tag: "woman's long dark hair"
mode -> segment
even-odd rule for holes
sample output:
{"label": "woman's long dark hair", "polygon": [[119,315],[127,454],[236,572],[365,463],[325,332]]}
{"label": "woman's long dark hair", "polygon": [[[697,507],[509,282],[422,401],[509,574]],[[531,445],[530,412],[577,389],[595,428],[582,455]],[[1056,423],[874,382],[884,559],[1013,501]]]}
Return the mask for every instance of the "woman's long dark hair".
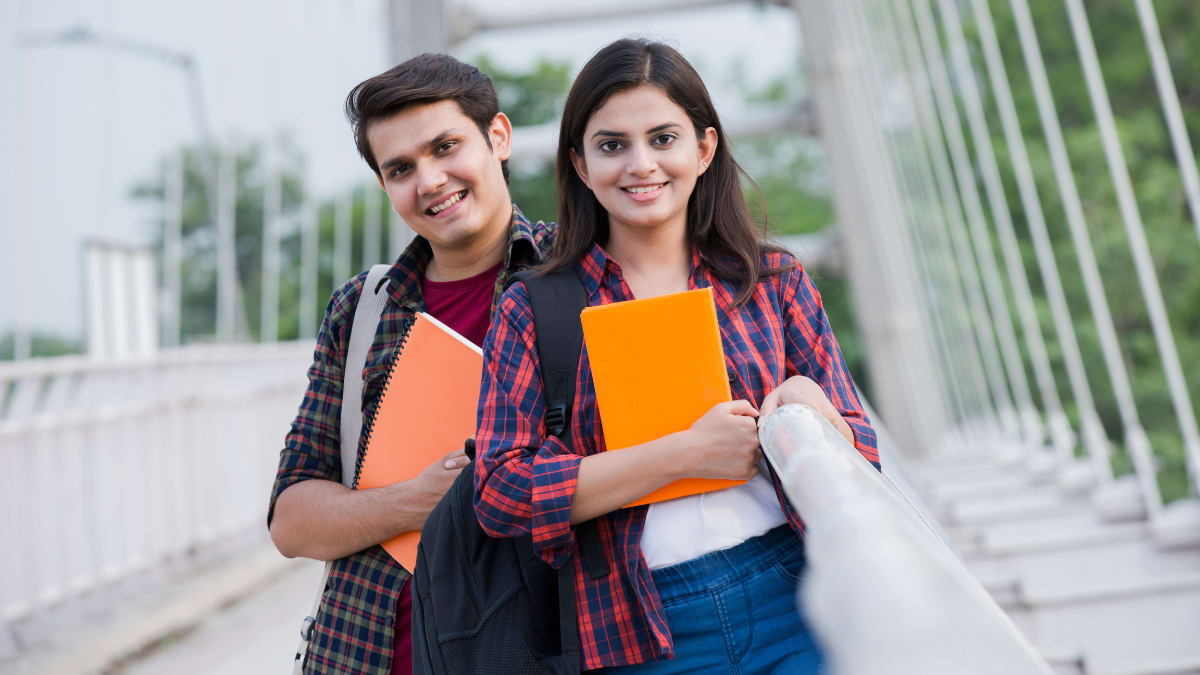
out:
{"label": "woman's long dark hair", "polygon": [[709,267],[719,276],[742,283],[735,303],[741,304],[753,294],[755,285],[763,277],[783,270],[763,267],[762,250],[782,250],[763,242],[743,198],[741,178],[750,179],[733,158],[728,141],[707,90],[697,72],[679,52],[666,44],[638,39],[621,39],[601,49],[582,69],[569,92],[562,117],[556,161],[556,173],[559,201],[558,233],[552,252],[542,269],[549,271],[565,268],[585,254],[593,244],[607,241],[609,234],[608,215],[591,190],[580,179],[571,163],[570,150],[582,156],[584,130],[593,113],[614,94],[642,85],[656,86],[687,113],[700,139],[708,126],[716,130],[718,137],[717,149],[710,165],[698,178],[687,207],[687,232],[689,243],[698,247]]}

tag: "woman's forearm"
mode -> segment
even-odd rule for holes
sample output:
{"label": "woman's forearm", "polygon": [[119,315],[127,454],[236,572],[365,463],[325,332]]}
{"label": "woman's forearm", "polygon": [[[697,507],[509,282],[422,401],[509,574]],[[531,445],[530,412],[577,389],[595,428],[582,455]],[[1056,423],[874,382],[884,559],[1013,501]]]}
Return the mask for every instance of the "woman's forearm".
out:
{"label": "woman's forearm", "polygon": [[672,434],[659,439],[625,449],[598,453],[584,458],[580,464],[571,510],[570,521],[573,525],[616,510],[683,476],[676,458],[687,442],[686,431]]}

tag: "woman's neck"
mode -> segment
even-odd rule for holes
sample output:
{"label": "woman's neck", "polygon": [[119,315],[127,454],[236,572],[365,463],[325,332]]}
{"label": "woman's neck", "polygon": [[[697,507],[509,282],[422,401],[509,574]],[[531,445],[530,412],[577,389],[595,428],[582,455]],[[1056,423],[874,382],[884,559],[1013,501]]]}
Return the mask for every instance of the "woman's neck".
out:
{"label": "woman's neck", "polygon": [[671,227],[633,228],[625,226],[610,226],[610,233],[606,248],[608,253],[620,264],[625,280],[637,298],[646,298],[687,290],[691,269],[691,254],[686,235],[686,223]]}

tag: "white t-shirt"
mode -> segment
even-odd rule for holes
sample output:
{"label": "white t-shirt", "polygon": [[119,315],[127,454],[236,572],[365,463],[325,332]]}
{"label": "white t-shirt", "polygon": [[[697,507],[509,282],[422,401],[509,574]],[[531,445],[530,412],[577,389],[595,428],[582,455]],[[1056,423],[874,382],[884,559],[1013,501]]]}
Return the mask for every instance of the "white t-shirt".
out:
{"label": "white t-shirt", "polygon": [[649,506],[641,540],[642,552],[651,570],[667,567],[708,553],[733,547],[750,538],[763,534],[787,521],[767,473],[765,461],[760,459],[758,474],[745,484],[721,490],[656,503]]}

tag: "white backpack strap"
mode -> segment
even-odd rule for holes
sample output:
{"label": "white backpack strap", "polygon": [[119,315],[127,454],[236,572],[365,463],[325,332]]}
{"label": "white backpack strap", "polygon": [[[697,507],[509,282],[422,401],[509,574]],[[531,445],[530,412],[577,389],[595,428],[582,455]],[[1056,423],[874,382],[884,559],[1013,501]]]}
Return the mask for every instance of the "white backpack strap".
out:
{"label": "white backpack strap", "polygon": [[[369,350],[373,342],[389,293],[386,275],[391,268],[390,264],[377,264],[371,268],[365,281],[356,306],[343,374],[343,385],[340,421],[340,450],[342,469],[342,484],[348,487],[353,483],[360,434],[363,421],[362,412],[363,371]],[[326,562],[319,589],[309,614],[303,621],[300,633],[301,639],[294,658],[293,675],[302,675],[305,658],[332,566],[332,562]]]}
{"label": "white backpack strap", "polygon": [[363,370],[380,321],[382,312],[389,296],[388,285],[384,282],[391,265],[379,264],[372,267],[364,283],[355,311],[343,374],[343,383],[340,425],[342,483],[348,487],[352,485],[363,418],[362,414]]}

